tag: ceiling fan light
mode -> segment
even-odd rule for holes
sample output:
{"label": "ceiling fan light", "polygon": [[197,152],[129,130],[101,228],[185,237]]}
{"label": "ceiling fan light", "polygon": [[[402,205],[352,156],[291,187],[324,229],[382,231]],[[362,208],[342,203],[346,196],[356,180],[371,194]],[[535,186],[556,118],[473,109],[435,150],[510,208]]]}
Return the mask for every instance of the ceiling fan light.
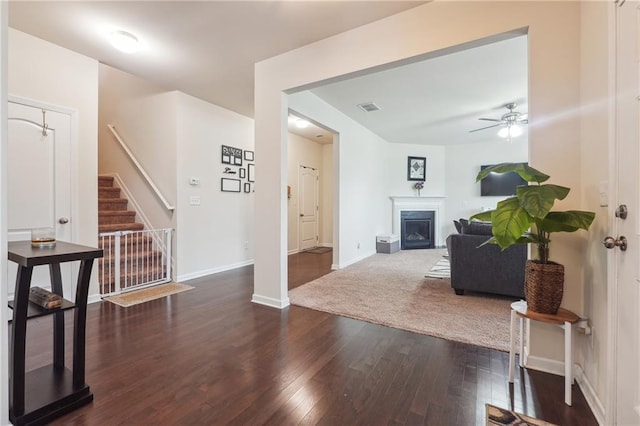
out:
{"label": "ceiling fan light", "polygon": [[521,126],[515,124],[511,126],[510,125],[508,132],[510,137],[517,137],[521,135],[522,135],[523,132]]}
{"label": "ceiling fan light", "polygon": [[508,127],[504,127],[500,129],[497,134],[499,137],[506,138],[509,136],[509,129]]}

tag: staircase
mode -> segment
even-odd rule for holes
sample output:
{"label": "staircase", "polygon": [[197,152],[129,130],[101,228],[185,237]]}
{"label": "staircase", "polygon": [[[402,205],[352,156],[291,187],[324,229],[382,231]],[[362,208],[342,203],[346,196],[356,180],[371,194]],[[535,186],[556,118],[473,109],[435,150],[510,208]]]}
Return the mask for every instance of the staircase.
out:
{"label": "staircase", "polygon": [[[120,188],[114,186],[114,178],[110,176],[98,176],[98,195],[99,243],[104,252],[104,256],[99,263],[99,276],[100,290],[102,295],[118,293],[122,291],[157,283],[170,281],[170,276],[167,266],[167,257],[160,246],[170,246],[170,239],[166,240],[165,235],[168,230],[145,230],[143,224],[136,222],[136,212],[127,209],[128,200],[122,197]],[[120,262],[115,262],[118,257]]]}

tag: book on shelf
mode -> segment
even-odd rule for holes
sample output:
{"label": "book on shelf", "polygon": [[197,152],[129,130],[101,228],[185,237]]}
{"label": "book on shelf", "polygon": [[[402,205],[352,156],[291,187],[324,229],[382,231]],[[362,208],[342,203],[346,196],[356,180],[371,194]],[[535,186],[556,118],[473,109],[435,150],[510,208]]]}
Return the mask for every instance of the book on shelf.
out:
{"label": "book on shelf", "polygon": [[50,309],[59,308],[62,303],[62,297],[58,295],[40,287],[35,286],[30,288],[29,298],[30,302],[35,304],[46,309]]}

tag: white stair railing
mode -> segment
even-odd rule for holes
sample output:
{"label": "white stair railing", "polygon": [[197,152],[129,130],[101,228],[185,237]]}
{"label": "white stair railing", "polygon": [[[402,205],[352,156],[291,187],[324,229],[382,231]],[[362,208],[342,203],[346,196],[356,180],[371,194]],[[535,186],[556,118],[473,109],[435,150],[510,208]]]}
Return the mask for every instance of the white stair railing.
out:
{"label": "white stair railing", "polygon": [[136,158],[120,135],[117,131],[114,125],[108,124],[108,127],[119,143],[122,148],[128,156],[143,177],[159,199],[163,203],[167,210],[171,211],[175,211],[175,206],[171,205],[163,195],[157,186],[153,181],[149,175]]}
{"label": "white stair railing", "polygon": [[117,294],[127,291],[171,281],[171,262],[172,228],[135,231],[122,231],[103,233],[99,233],[99,247],[104,250],[104,257],[100,259],[98,263],[100,290],[102,296]]}

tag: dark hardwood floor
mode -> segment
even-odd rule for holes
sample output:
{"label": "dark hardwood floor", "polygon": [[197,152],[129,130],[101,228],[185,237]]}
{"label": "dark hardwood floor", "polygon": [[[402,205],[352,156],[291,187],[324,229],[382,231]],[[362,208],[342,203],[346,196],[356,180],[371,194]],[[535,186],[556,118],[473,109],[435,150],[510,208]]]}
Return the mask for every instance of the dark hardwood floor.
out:
{"label": "dark hardwood floor", "polygon": [[[573,390],[574,405],[570,408],[563,403],[563,377],[523,370],[512,387],[507,384],[508,354],[345,318],[294,306],[281,311],[251,303],[253,267],[246,267],[190,282],[196,289],[125,309],[107,302],[89,305],[87,331],[87,381],[95,397],[94,402],[57,420],[54,425],[199,425],[203,424],[272,425],[305,424],[342,425],[424,424],[433,425],[485,425],[485,403],[506,407],[562,425],[597,425],[577,385]],[[28,368],[50,362],[50,317],[35,319],[29,323]],[[290,281],[298,284],[328,272],[332,256],[303,253],[289,259]]]}

